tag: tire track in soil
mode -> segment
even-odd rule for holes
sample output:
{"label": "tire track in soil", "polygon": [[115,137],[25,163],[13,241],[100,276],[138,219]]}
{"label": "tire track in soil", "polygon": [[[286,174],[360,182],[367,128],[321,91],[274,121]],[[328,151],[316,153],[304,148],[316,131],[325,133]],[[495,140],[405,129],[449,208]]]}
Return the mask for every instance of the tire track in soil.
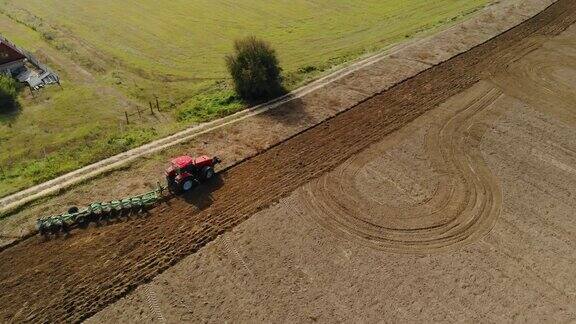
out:
{"label": "tire track in soil", "polygon": [[502,69],[519,55],[523,55],[521,43],[529,38],[539,42],[559,33],[576,21],[576,1],[560,0],[533,18],[497,37],[399,84],[308,130],[222,173],[219,182],[207,185],[188,199],[173,200],[152,210],[149,217],[73,233],[70,238],[43,242],[41,238],[35,237],[0,252],[0,321],[77,322],[87,318],[168,268],[186,256],[196,251],[219,235],[306,183],[333,169],[353,155],[401,127],[492,73]]}
{"label": "tire track in soil", "polygon": [[[366,185],[361,180],[380,175],[380,181],[389,181],[376,164],[386,149],[377,144],[346,161],[332,173],[316,179],[305,185],[299,199],[303,206],[299,213],[315,220],[322,226],[339,235],[376,248],[398,252],[422,253],[435,251],[442,248],[459,246],[485,234],[492,228],[501,207],[501,193],[496,180],[486,165],[479,151],[480,141],[488,125],[476,120],[489,111],[491,106],[503,93],[499,89],[489,86],[465,105],[456,104],[459,108],[454,116],[448,116],[441,127],[433,127],[426,136],[425,148],[435,170],[440,176],[433,195],[422,203],[416,203],[393,210],[386,203],[368,195],[358,187]],[[361,176],[367,169],[370,173],[367,178]],[[373,184],[367,184],[368,188],[373,188]]]}

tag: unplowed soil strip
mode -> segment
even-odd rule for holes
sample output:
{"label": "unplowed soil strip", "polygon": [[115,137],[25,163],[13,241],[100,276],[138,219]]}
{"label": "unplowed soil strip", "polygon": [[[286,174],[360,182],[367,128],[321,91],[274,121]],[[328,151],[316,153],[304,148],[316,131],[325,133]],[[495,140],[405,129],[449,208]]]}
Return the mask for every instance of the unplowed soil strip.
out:
{"label": "unplowed soil strip", "polygon": [[551,36],[558,34],[576,21],[576,2],[572,0],[560,0],[543,12],[515,28],[467,52],[428,70],[362,103],[339,115],[278,145],[265,152],[226,171],[208,188],[204,187],[186,199],[176,199],[151,211],[150,216],[83,231],[77,231],[69,238],[54,239],[46,242],[37,237],[0,252],[0,321],[33,321],[46,322],[79,321],[95,313],[131,290],[200,248],[220,234],[304,184],[341,164],[344,160],[394,131],[458,93],[528,52]]}

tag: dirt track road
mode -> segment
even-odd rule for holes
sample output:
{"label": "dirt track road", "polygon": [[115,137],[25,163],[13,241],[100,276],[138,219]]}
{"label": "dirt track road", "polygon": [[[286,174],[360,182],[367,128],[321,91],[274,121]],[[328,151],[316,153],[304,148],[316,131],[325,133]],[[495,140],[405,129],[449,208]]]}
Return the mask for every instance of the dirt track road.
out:
{"label": "dirt track road", "polygon": [[[199,194],[186,200],[174,200],[153,210],[149,217],[73,233],[72,237],[44,242],[36,237],[0,253],[0,321],[79,321],[95,313],[188,255],[195,252],[218,235],[242,222],[255,213],[311,181],[314,186],[327,185],[312,181],[327,172],[336,168],[354,154],[380,141],[424,113],[507,66],[537,48],[551,36],[556,35],[576,22],[576,1],[560,0],[538,16],[484,44],[420,74],[376,96],[325,122],[286,141],[222,174],[220,181],[211,185],[211,194]],[[437,130],[440,151],[434,153],[451,161],[448,168],[461,174],[463,181],[454,187],[462,186],[465,194],[451,195],[447,191],[443,197],[454,197],[446,210],[463,216],[461,224],[467,224],[439,240],[428,231],[408,235],[383,231],[389,225],[383,224],[362,234],[370,233],[379,245],[389,245],[390,239],[412,242],[406,245],[393,244],[386,248],[417,252],[457,245],[486,233],[491,227],[499,205],[497,185],[483,166],[471,171],[466,156],[474,156],[474,146],[464,151],[458,151],[462,146],[453,144],[451,134],[465,131],[482,133],[482,129],[466,129],[468,120],[500,96],[497,90],[488,89],[444,127]],[[444,225],[441,219],[430,219],[429,228],[438,228]],[[309,193],[311,208],[318,202],[312,189]],[[328,206],[328,212],[338,211],[338,206]],[[356,223],[348,227],[357,230]]]}

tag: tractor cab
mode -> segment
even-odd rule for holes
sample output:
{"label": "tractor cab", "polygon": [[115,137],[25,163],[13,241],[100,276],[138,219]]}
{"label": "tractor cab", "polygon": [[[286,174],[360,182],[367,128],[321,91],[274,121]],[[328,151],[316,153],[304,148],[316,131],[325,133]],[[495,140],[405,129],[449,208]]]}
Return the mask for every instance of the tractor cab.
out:
{"label": "tractor cab", "polygon": [[190,190],[200,183],[210,179],[215,175],[214,166],[222,161],[217,157],[201,156],[195,158],[190,156],[185,155],[171,159],[169,167],[166,170],[166,176],[168,187],[171,191],[178,193],[185,192]]}

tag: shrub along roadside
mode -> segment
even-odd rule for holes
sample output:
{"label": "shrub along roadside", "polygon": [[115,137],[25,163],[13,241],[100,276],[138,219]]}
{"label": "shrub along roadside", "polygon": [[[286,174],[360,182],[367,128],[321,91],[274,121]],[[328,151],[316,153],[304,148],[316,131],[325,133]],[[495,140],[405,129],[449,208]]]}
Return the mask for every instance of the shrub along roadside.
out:
{"label": "shrub along roadside", "polygon": [[226,62],[228,70],[232,77],[237,94],[243,99],[249,102],[252,102],[270,99],[285,92],[282,86],[281,69],[274,49],[266,42],[255,37],[251,36],[243,39],[236,40],[234,44],[234,53],[226,57]]}
{"label": "shrub along roadside", "polygon": [[245,108],[246,106],[238,96],[231,89],[218,89],[205,94],[200,94],[180,106],[175,112],[177,120],[181,122],[205,122],[230,115]]}

